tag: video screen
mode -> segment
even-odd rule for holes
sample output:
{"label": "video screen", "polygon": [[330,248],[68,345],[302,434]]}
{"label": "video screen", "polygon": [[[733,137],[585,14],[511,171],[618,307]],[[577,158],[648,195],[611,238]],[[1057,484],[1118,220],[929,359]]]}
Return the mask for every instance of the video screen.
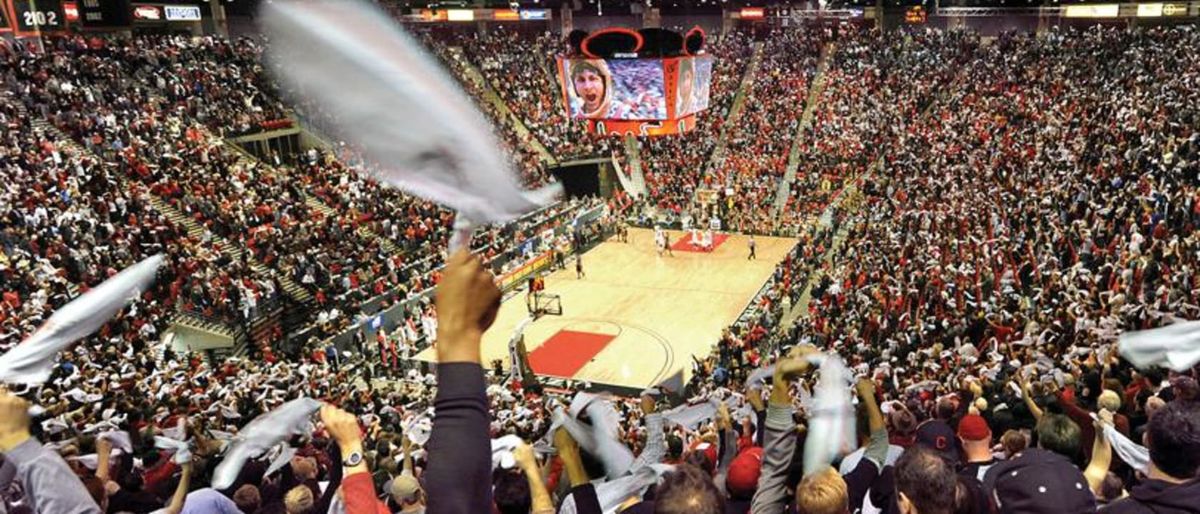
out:
{"label": "video screen", "polygon": [[713,65],[713,60],[711,56],[679,58],[677,69],[678,70],[675,112],[675,117],[681,117],[699,112],[708,108]]}
{"label": "video screen", "polygon": [[569,114],[572,118],[595,119],[644,120],[667,120],[667,110],[662,61],[655,59],[560,59],[560,63]]}

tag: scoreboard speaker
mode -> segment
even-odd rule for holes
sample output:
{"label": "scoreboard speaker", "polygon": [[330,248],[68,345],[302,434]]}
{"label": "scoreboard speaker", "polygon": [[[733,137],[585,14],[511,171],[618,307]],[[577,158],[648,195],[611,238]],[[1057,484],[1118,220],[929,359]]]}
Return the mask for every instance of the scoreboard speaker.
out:
{"label": "scoreboard speaker", "polygon": [[600,196],[600,183],[601,163],[596,163],[566,163],[550,169],[551,174],[562,183],[566,194],[570,198]]}

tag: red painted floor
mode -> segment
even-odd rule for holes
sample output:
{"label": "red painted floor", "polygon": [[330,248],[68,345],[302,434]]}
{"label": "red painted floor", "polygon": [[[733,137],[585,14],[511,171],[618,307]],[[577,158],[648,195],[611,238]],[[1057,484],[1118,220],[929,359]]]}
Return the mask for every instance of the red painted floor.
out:
{"label": "red painted floor", "polygon": [[615,336],[611,335],[565,330],[561,330],[529,354],[530,365],[535,373],[568,378],[574,375],[613,340]]}
{"label": "red painted floor", "polygon": [[[692,244],[692,235],[688,231],[685,235],[671,245],[672,251],[699,252],[705,252],[710,251],[701,248]],[[730,237],[726,234],[714,234],[713,239],[713,251]]]}

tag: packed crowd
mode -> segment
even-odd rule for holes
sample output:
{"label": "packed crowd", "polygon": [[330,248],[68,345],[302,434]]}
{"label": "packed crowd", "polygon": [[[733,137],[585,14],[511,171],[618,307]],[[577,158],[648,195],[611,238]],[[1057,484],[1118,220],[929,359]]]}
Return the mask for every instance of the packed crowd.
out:
{"label": "packed crowd", "polygon": [[[526,186],[531,187],[541,186],[551,181],[546,165],[545,159],[532,148],[533,140],[538,140],[543,144],[547,144],[547,140],[539,140],[535,134],[520,135],[513,122],[492,102],[488,100],[484,86],[471,79],[467,66],[476,66],[468,55],[463,54],[469,48],[475,48],[475,44],[466,44],[472,39],[465,39],[461,36],[441,35],[421,33],[421,40],[464,88],[495,128],[495,134],[512,159],[515,169],[520,175]],[[509,109],[517,108],[518,114],[522,112],[521,104],[508,103]],[[545,130],[553,130],[548,123]],[[535,128],[526,126],[531,130]]]}
{"label": "packed crowd", "polygon": [[783,177],[791,148],[808,96],[809,85],[815,73],[823,42],[823,33],[819,31],[781,29],[770,33],[763,43],[763,57],[743,104],[742,111],[727,135],[728,143],[724,158],[708,179],[720,195],[717,201],[720,214],[729,230],[766,233],[772,229],[771,208],[778,190],[779,180]]}
{"label": "packed crowd", "polygon": [[177,35],[172,37],[148,36],[130,40],[139,51],[126,54],[128,65],[134,68],[133,77],[151,84],[175,105],[182,106],[187,116],[202,123],[220,135],[231,137],[291,126],[287,108],[278,98],[273,83],[262,73],[261,46],[250,37],[230,40],[214,37],[194,37]]}
{"label": "packed crowd", "polygon": [[[94,123],[116,125],[118,112],[132,112],[145,104],[124,95],[112,67],[87,58],[77,62],[63,52],[46,55],[6,54],[4,70],[14,95],[9,106],[14,160],[9,167],[10,183],[22,201],[9,204],[29,211],[24,217],[14,210],[6,231],[30,231],[28,248],[45,256],[47,267],[20,264],[21,273],[30,276],[43,273],[56,276],[81,289],[92,286],[121,268],[153,253],[166,251],[173,259],[172,278],[153,302],[158,312],[149,317],[160,331],[170,319],[170,306],[182,297],[180,308],[214,318],[238,318],[252,302],[269,300],[279,290],[272,276],[256,273],[245,263],[226,257],[212,241],[188,235],[187,231],[150,206],[149,193],[160,194],[154,184],[130,185],[129,160],[116,165],[99,157],[131,149],[132,139],[106,139],[91,132]],[[38,114],[63,120],[63,126],[76,128],[86,150],[52,133],[32,129],[30,116]],[[168,147],[156,167],[177,165]],[[95,107],[85,122],[77,109]],[[35,296],[62,290],[59,286],[37,294],[38,287],[28,293]],[[72,42],[78,48],[87,48],[83,40]],[[101,100],[107,94],[113,99],[112,105]],[[137,169],[149,172],[148,165]]]}
{"label": "packed crowd", "polygon": [[825,85],[815,105],[812,121],[800,137],[797,171],[784,206],[779,212],[779,223],[789,230],[802,225],[821,211],[849,180],[867,172],[875,162],[887,152],[889,144],[922,114],[942,85],[954,83],[960,66],[973,56],[978,43],[974,35],[961,32],[917,32],[902,40],[881,37],[874,31],[842,31],[825,76]]}
{"label": "packed crowd", "polygon": [[[714,61],[710,89],[709,108],[696,115],[696,127],[683,135],[668,137],[647,137],[639,139],[642,170],[649,197],[656,207],[674,216],[688,215],[696,190],[701,184],[729,115],[734,98],[744,77],[751,58],[753,40],[748,32],[734,31],[708,41],[704,50]],[[701,216],[691,215],[698,220]]]}
{"label": "packed crowd", "polygon": [[[1200,500],[1200,391],[1196,371],[1135,370],[1115,355],[1117,334],[1200,316],[1197,225],[1200,221],[1200,33],[1186,28],[1126,30],[1106,28],[1004,37],[984,45],[960,33],[879,34],[849,46],[836,61],[829,108],[814,123],[813,138],[888,150],[856,162],[850,153],[815,165],[811,173],[838,174],[880,161],[879,169],[863,177],[847,208],[862,204],[859,214],[835,213],[829,229],[808,228],[757,301],[760,313],[727,333],[684,391],[662,388],[628,400],[548,388],[481,366],[479,344],[501,294],[482,261],[462,253],[449,258],[433,303],[419,306],[422,329],[438,338],[436,373],[407,370],[402,379],[376,383],[361,373],[377,356],[329,349],[282,362],[233,360],[215,363],[152,348],[154,337],[121,329],[126,341],[94,336],[61,356],[47,385],[0,393],[0,496],[5,512],[342,513],[424,512],[837,513],[1062,512],[1195,512]],[[117,234],[103,223],[170,225],[158,215],[125,216],[146,211],[143,187],[211,226],[245,227],[188,206],[223,192],[213,183],[202,195],[164,194],[157,176],[177,159],[228,178],[235,166],[183,119],[135,116],[157,103],[140,85],[126,83],[101,56],[63,46],[44,57],[11,56],[6,75],[17,99],[101,155],[122,155],[121,170],[137,184],[122,188],[107,167],[63,148],[22,121],[16,101],[3,106],[6,182],[29,187],[65,216],[8,189],[3,234],[5,265],[21,297],[5,294],[3,314],[25,327],[24,297],[53,302],[73,283],[81,287],[138,256],[98,254],[82,266],[42,249]],[[855,437],[834,462],[811,463],[829,413],[813,388],[813,357],[823,352],[840,354],[856,377]],[[257,442],[263,425],[245,422],[303,396],[326,401],[311,423],[282,426],[229,483],[215,480],[238,446]],[[513,246],[496,242],[560,218],[552,211],[482,239],[498,252]],[[808,313],[780,337],[781,305],[798,305],[806,283],[813,283]],[[797,127],[787,114],[747,110],[747,126]],[[160,129],[173,157],[151,159],[138,141]],[[762,70],[804,74],[805,65],[768,55]],[[157,244],[195,253],[178,227]],[[735,174],[718,176],[743,191],[765,179]],[[767,144],[739,141],[729,155],[763,154]],[[962,77],[942,98],[932,93],[951,73]],[[107,329],[140,316],[141,302]],[[862,91],[881,91],[877,100],[853,100]],[[838,254],[826,270],[823,257],[836,244]],[[775,85],[754,85],[759,100]]]}
{"label": "packed crowd", "polygon": [[562,100],[561,87],[557,84],[554,57],[562,52],[564,45],[556,34],[547,32],[532,33],[499,27],[482,36],[471,36],[459,42],[468,60],[475,64],[506,105],[516,113],[522,123],[555,158],[565,161],[574,159],[609,155],[613,139],[597,138],[588,134],[585,121],[568,119]]}

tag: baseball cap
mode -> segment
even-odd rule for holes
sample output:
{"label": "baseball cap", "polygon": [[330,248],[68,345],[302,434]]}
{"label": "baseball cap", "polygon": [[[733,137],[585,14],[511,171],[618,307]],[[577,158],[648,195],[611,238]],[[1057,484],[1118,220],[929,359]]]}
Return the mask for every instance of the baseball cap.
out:
{"label": "baseball cap", "polygon": [[1095,499],[1081,471],[1066,458],[1053,452],[1036,448],[1023,450],[1009,460],[993,466],[985,477],[985,490],[990,489],[993,493],[999,513],[1047,513],[1074,512],[1095,512]]}
{"label": "baseball cap", "polygon": [[953,463],[960,463],[960,458],[956,432],[945,422],[937,419],[927,421],[919,426],[916,433],[916,443],[936,451],[944,458]]}
{"label": "baseball cap", "polygon": [[421,488],[417,479],[412,475],[406,472],[394,478],[390,484],[389,488],[389,492],[394,502],[400,505],[405,505],[417,501]]}
{"label": "baseball cap", "polygon": [[960,420],[958,428],[958,436],[964,440],[971,441],[977,441],[986,440],[991,437],[991,431],[985,419],[978,415],[970,414],[965,416]]}
{"label": "baseball cap", "polygon": [[763,452],[762,447],[750,447],[737,455],[730,464],[726,478],[726,488],[734,498],[750,498],[756,490],[761,471]]}

